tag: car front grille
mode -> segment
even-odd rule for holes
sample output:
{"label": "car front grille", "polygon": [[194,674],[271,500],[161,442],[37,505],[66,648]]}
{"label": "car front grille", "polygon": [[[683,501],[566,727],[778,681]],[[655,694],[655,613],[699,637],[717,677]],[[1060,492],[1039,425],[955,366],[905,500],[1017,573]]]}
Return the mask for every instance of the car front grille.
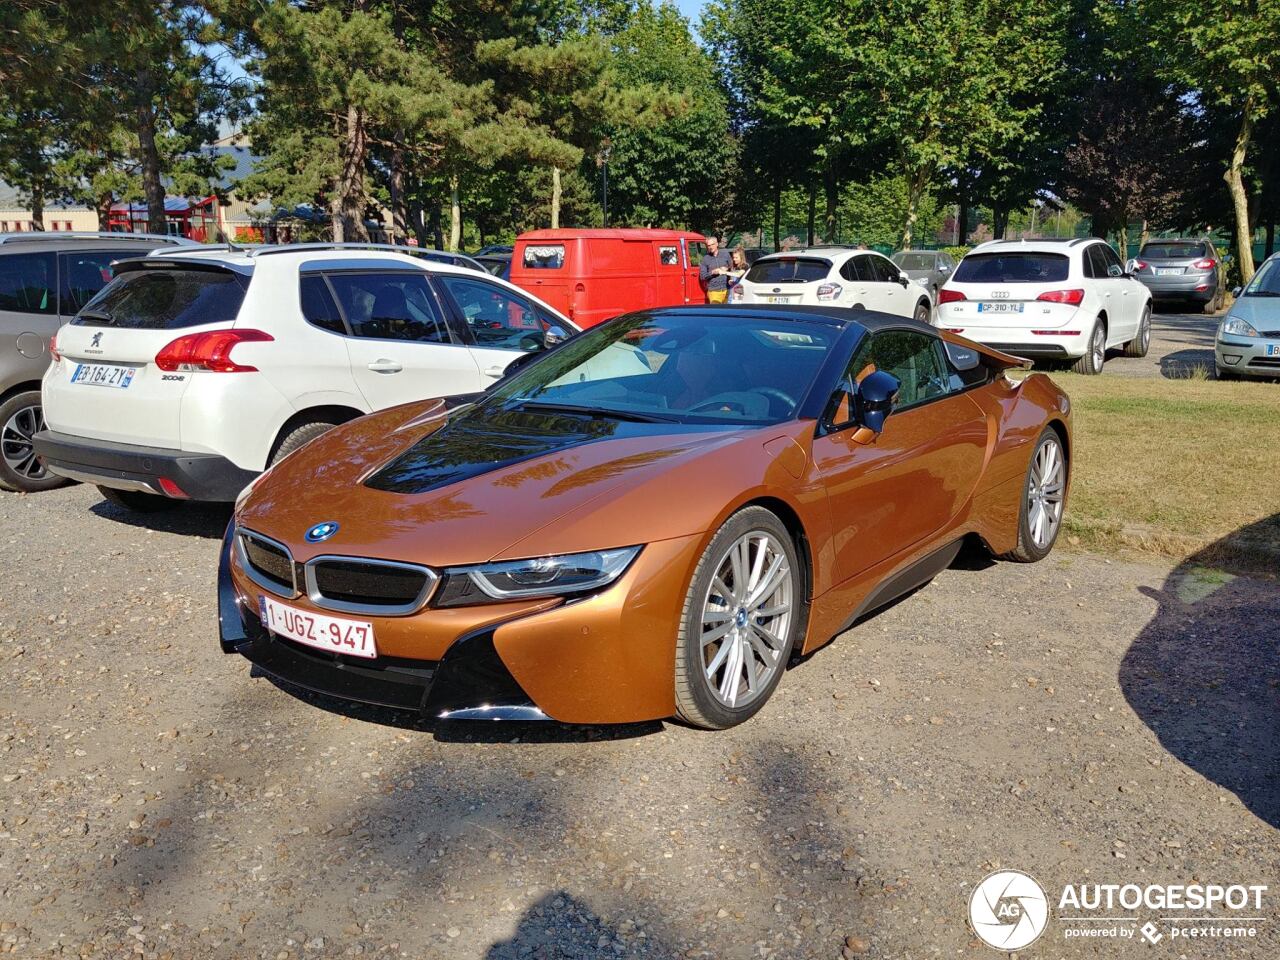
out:
{"label": "car front grille", "polygon": [[401,615],[414,612],[427,603],[438,579],[437,575],[429,568],[413,564],[353,557],[321,556],[307,562],[304,570],[307,593],[313,603],[320,607],[337,611],[381,615]]}
{"label": "car front grille", "polygon": [[1280,368],[1280,357],[1258,357],[1251,360],[1248,365],[1252,367]]}
{"label": "car front grille", "polygon": [[265,588],[289,597],[297,594],[295,566],[288,548],[276,541],[250,530],[242,528],[237,531],[237,539],[240,549],[242,565],[253,580]]}

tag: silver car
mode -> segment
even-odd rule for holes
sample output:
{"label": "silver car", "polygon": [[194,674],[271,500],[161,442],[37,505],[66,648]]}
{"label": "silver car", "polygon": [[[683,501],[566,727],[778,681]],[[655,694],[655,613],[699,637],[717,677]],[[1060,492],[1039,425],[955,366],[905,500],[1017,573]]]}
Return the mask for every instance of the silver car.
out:
{"label": "silver car", "polygon": [[1129,262],[1130,272],[1151,290],[1153,298],[1158,301],[1190,301],[1211,314],[1221,308],[1225,290],[1223,262],[1211,241],[1204,239],[1151,240],[1141,248],[1136,258]]}
{"label": "silver car", "polygon": [[1280,378],[1280,252],[1263,262],[1246,287],[1235,289],[1236,300],[1218,327],[1215,346],[1215,362],[1218,379],[1257,378]]}
{"label": "silver car", "polygon": [[957,264],[948,253],[937,250],[906,250],[894,253],[890,259],[911,279],[925,287],[929,292],[931,302],[937,304],[938,289],[949,279],[956,268]]}

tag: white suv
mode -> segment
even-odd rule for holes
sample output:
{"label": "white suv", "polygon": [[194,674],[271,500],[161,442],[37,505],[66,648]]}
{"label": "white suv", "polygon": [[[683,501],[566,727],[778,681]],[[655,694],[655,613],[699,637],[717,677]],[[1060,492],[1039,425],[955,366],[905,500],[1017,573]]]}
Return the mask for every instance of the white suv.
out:
{"label": "white suv", "polygon": [[911,279],[888,258],[874,251],[837,247],[815,247],[764,256],[756,260],[741,281],[731,287],[730,302],[844,306],[915,318],[928,324],[931,311],[931,303],[927,290]]}
{"label": "white suv", "polygon": [[1071,360],[1076,373],[1097,374],[1101,371],[1108,348],[1122,347],[1125,356],[1142,357],[1148,352],[1151,324],[1151,294],[1147,287],[1126,271],[1117,254],[1105,241],[1092,237],[1067,240],[988,241],[970,250],[939,292],[937,325],[1013,355],[1035,360]]}
{"label": "white suv", "polygon": [[421,259],[391,249],[319,244],[240,249],[208,248],[157,253],[116,264],[116,277],[57,332],[42,390],[47,429],[35,436],[37,451],[56,474],[98,485],[109,501],[137,509],[155,508],[180,499],[229,501],[268,466],[332,426],[375,410],[423,398],[479,392],[499,377],[514,358],[544,348],[578,329],[552,308],[490,274]]}

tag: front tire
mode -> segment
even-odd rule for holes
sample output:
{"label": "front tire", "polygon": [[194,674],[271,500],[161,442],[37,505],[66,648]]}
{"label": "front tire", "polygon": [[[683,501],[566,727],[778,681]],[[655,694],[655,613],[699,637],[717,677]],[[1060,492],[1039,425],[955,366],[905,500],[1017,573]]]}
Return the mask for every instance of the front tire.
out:
{"label": "front tire", "polygon": [[1149,305],[1144,311],[1137,333],[1134,339],[1125,344],[1123,352],[1124,357],[1137,358],[1145,357],[1148,353],[1151,335],[1151,311]]}
{"label": "front tire", "polygon": [[1071,368],[1074,372],[1086,375],[1096,375],[1101,373],[1105,361],[1106,343],[1105,328],[1101,320],[1096,320],[1089,339],[1089,345],[1085,354],[1076,361]]}
{"label": "front tire", "polygon": [[675,654],[675,693],[678,717],[693,726],[717,731],[746,721],[761,709],[777,687],[804,624],[804,592],[802,571],[792,535],[774,513],[761,507],[748,507],[729,518],[711,540],[695,568],[685,600]]}
{"label": "front tire", "polygon": [[268,467],[273,466],[291,453],[332,429],[335,424],[317,421],[303,424],[294,428],[280,439],[270,459]]}
{"label": "front tire", "polygon": [[33,390],[17,393],[0,405],[0,488],[15,492],[37,492],[56,488],[68,484],[69,480],[51,473],[37,457],[32,439],[35,433],[45,428],[40,391]]}
{"label": "front tire", "polygon": [[1053,427],[1046,426],[1038,439],[1029,461],[1019,513],[1017,543],[1014,550],[1002,555],[1002,559],[1018,562],[1036,562],[1043,559],[1051,552],[1061,527],[1069,465],[1061,438]]}

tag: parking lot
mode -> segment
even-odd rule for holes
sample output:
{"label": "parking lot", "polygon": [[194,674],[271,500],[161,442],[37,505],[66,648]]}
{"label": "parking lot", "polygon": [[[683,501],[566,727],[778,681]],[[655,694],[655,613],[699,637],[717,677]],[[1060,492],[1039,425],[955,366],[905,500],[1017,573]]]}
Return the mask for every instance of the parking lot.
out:
{"label": "parking lot", "polygon": [[[3,809],[0,824],[0,951],[23,956],[290,958],[370,955],[418,958],[992,956],[966,928],[966,901],[976,882],[999,865],[1026,870],[1048,888],[1079,882],[1273,883],[1280,874],[1280,740],[1277,729],[1280,592],[1274,580],[1226,577],[1197,567],[1059,551],[1041,565],[988,564],[973,556],[788,671],[776,697],[754,721],[717,735],[662,723],[616,728],[427,723],[314,698],[250,677],[247,663],[218,652],[213,576],[226,509],[190,508],[139,521],[104,503],[92,487],[76,486],[34,496],[0,495],[0,552],[7,575],[0,610]],[[1245,941],[1163,943],[1153,955],[1275,957],[1280,941],[1273,914]],[[1026,957],[1135,956],[1146,944],[1068,940],[1054,926]],[[1167,358],[1196,345],[1181,329],[1163,334]]]}

